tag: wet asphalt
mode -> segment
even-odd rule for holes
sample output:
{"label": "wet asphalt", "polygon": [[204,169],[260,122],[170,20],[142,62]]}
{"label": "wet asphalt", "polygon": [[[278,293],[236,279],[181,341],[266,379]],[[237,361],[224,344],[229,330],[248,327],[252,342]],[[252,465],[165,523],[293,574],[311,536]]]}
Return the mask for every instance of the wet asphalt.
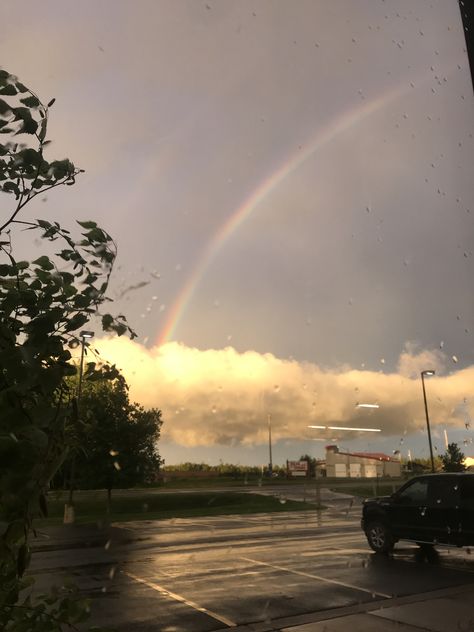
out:
{"label": "wet asphalt", "polygon": [[45,529],[36,540],[31,572],[37,577],[37,592],[66,579],[72,580],[91,601],[93,624],[110,626],[119,631],[205,632],[240,627],[261,631],[289,627],[313,615],[319,617],[339,610],[363,612],[381,603],[386,607],[417,595],[428,594],[474,583],[474,556],[466,549],[442,549],[427,558],[414,544],[398,543],[391,557],[378,556],[372,553],[360,528],[360,504],[348,497],[334,495],[325,498],[326,510],[272,514],[115,523],[111,529],[94,526]]}

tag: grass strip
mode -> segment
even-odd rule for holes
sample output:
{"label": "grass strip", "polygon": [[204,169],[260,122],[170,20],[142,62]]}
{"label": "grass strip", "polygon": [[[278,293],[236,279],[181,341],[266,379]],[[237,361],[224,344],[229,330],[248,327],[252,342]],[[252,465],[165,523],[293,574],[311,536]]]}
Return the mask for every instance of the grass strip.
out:
{"label": "grass strip", "polygon": [[[80,492],[75,494],[74,501],[77,523],[106,521],[152,520],[206,516],[297,511],[316,510],[316,505],[273,496],[248,493],[228,492],[211,492],[148,494],[141,490],[134,493],[128,490],[126,494],[119,491],[112,495],[111,512],[107,514],[106,491]],[[62,524],[66,493],[55,493],[48,496],[48,518],[35,520],[35,525],[41,526]]]}

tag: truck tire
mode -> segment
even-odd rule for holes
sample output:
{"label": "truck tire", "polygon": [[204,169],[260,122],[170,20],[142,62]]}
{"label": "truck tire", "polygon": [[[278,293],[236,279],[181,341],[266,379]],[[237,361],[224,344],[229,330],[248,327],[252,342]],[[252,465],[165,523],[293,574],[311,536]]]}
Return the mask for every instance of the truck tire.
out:
{"label": "truck tire", "polygon": [[389,528],[382,522],[378,521],[373,521],[368,524],[366,531],[366,536],[369,544],[373,551],[377,553],[389,553],[393,548],[394,544],[394,540]]}

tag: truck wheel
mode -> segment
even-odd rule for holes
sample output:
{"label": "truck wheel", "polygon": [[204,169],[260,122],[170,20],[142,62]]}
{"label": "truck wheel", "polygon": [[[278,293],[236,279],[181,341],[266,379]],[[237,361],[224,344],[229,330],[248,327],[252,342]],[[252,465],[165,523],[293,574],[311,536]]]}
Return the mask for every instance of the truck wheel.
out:
{"label": "truck wheel", "polygon": [[391,533],[387,526],[381,522],[376,521],[369,523],[366,532],[367,539],[370,546],[376,553],[386,553],[392,550],[394,545],[394,541]]}

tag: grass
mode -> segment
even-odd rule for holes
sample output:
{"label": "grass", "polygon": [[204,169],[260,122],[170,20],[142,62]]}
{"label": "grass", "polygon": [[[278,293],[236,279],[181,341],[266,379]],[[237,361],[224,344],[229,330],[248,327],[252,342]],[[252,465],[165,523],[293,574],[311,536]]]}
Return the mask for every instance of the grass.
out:
{"label": "grass", "polygon": [[[76,492],[74,499],[77,523],[84,523],[106,521],[153,520],[205,516],[296,511],[315,509],[315,505],[302,502],[287,500],[265,495],[233,492],[208,492],[151,494],[143,490],[115,491],[112,496],[111,514],[106,514],[106,491]],[[35,525],[41,526],[62,524],[65,502],[67,498],[67,492],[52,492],[48,498],[48,518],[35,520]]]}
{"label": "grass", "polygon": [[378,496],[390,496],[401,484],[385,483],[379,483],[377,487],[375,483],[371,485],[358,485],[339,487],[332,487],[333,491],[339,491],[356,496],[366,498]]}

